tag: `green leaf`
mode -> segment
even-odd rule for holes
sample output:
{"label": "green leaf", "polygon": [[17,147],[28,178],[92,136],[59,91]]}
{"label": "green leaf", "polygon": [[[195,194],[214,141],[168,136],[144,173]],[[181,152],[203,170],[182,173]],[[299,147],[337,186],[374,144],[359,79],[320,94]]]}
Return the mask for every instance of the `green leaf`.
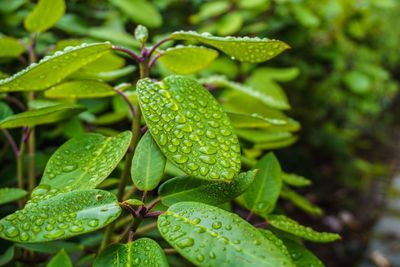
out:
{"label": "green leaf", "polygon": [[231,35],[237,33],[241,28],[243,24],[243,17],[240,11],[233,11],[235,12],[229,11],[231,12],[228,12],[217,21],[216,30],[218,35],[226,36],[227,35]]}
{"label": "green leaf", "polygon": [[218,53],[216,50],[204,47],[194,46],[178,46],[176,47],[170,48],[163,52],[159,58],[159,62],[171,71],[178,74],[188,74],[195,73],[207,67],[210,63],[214,61],[218,55]]}
{"label": "green leaf", "polygon": [[1,256],[0,254],[0,266],[5,266],[5,265],[13,260],[15,252],[15,250],[14,246],[10,246]]}
{"label": "green leaf", "polygon": [[117,7],[130,18],[133,22],[144,25],[150,28],[156,28],[162,26],[162,19],[161,15],[158,10],[150,1],[142,0],[111,0],[111,3]]}
{"label": "green leaf", "polygon": [[292,186],[299,187],[307,186],[312,184],[311,180],[308,179],[304,177],[300,176],[296,174],[291,174],[282,172],[282,178],[283,182],[287,184]]}
{"label": "green leaf", "polygon": [[228,212],[216,207],[196,202],[180,202],[173,205],[163,214],[158,217],[158,227],[162,235],[168,242],[172,246],[184,257],[197,266],[228,266],[232,267],[239,266],[263,266],[267,267],[286,266],[293,266],[291,262],[274,243],[269,240],[255,228],[235,214]]}
{"label": "green leaf", "polygon": [[312,215],[322,215],[323,211],[320,208],[313,204],[307,199],[300,195],[294,191],[287,187],[283,187],[282,191],[281,192],[281,197],[290,201],[296,206],[306,212]]}
{"label": "green leaf", "polygon": [[145,120],[153,137],[166,157],[177,166],[191,176],[203,179],[214,180],[232,180],[238,173],[240,169],[240,149],[238,141],[227,115],[210,93],[195,80],[181,76],[169,76],[159,83],[147,78],[138,81],[137,88],[140,103]]}
{"label": "green leaf", "polygon": [[138,25],[135,29],[134,35],[136,40],[140,42],[141,44],[145,44],[148,38],[148,30],[145,26],[141,25]]}
{"label": "green leaf", "polygon": [[87,79],[103,81],[113,81],[120,78],[132,73],[136,70],[135,66],[128,65],[128,66],[116,70],[96,72],[90,69],[83,68],[72,74],[70,77],[72,79],[82,80]]}
{"label": "green leaf", "polygon": [[298,76],[300,72],[298,68],[297,67],[285,68],[276,68],[265,67],[261,68],[257,68],[252,74],[250,79],[253,80],[260,80],[267,79],[276,81],[287,82],[293,80]]}
{"label": "green leaf", "polygon": [[25,50],[24,46],[17,39],[10,37],[4,36],[0,36],[0,58],[3,58],[16,57],[20,56]]}
{"label": "green leaf", "polygon": [[25,190],[17,188],[0,188],[0,205],[18,200],[24,197],[27,193]]}
{"label": "green leaf", "polygon": [[263,143],[279,141],[285,139],[292,137],[292,133],[285,131],[281,131],[265,129],[259,130],[261,129],[238,129],[235,131],[239,137],[248,141],[255,143]]}
{"label": "green leaf", "polygon": [[16,114],[8,117],[0,121],[0,128],[7,128],[30,127],[38,125],[49,124],[69,118],[70,118],[86,110],[86,108],[80,105],[70,104],[60,104],[56,105],[45,107]]}
{"label": "green leaf", "polygon": [[179,31],[171,34],[171,38],[178,40],[197,41],[214,47],[220,50],[234,59],[245,62],[257,63],[266,61],[278,55],[290,47],[285,43],[278,40],[273,40],[265,38],[233,37],[217,37],[207,33],[200,34],[192,31]]}
{"label": "green leaf", "polygon": [[125,203],[131,206],[137,206],[135,207],[140,206],[145,204],[140,200],[136,199],[135,199],[130,199],[126,200],[122,203]]}
{"label": "green leaf", "polygon": [[168,180],[159,187],[159,195],[163,204],[169,206],[178,202],[187,201],[193,201],[200,202],[212,205],[218,205],[232,200],[244,192],[250,185],[253,181],[258,170],[256,170],[238,174],[230,184],[223,182],[216,182],[193,178],[189,176],[176,177]]}
{"label": "green leaf", "polygon": [[136,266],[151,267],[155,266],[162,267],[168,267],[169,265],[165,254],[163,250],[154,240],[147,238],[142,238],[126,244],[113,244],[104,249],[101,253],[96,259],[93,266],[96,267],[108,267],[112,266],[127,267]]}
{"label": "green leaf", "polygon": [[31,32],[43,32],[47,30],[56,24],[59,19],[65,14],[66,5],[64,0],[39,0],[38,4],[35,7],[30,14],[26,17],[24,21],[24,25],[27,30]]}
{"label": "green leaf", "polygon": [[231,121],[233,126],[236,128],[264,128],[281,129],[278,127],[285,125],[289,124],[288,123],[287,121],[279,117],[269,116],[271,117],[264,117],[256,113],[250,114],[237,113],[233,112],[229,112],[227,113]]}
{"label": "green leaf", "polygon": [[163,176],[166,162],[166,158],[165,157],[158,147],[158,146],[149,132],[146,133],[139,142],[132,160],[131,175],[133,182],[139,190],[144,191],[148,191],[152,190],[157,187]]}
{"label": "green leaf", "polygon": [[30,251],[42,253],[47,254],[55,254],[61,250],[63,248],[66,252],[71,253],[79,252],[84,250],[84,246],[79,244],[67,241],[63,241],[57,240],[59,241],[53,241],[42,243],[16,243],[16,247],[22,248]]}
{"label": "green leaf", "polygon": [[31,200],[25,205],[24,209],[15,212],[0,220],[0,237],[12,241],[26,243],[44,242],[59,239],[63,239],[85,233],[94,231],[103,227],[115,220],[120,215],[121,211],[115,196],[109,192],[95,189],[84,189],[57,195],[51,198],[38,201]]}
{"label": "green leaf", "polygon": [[253,183],[246,191],[243,195],[243,197],[246,207],[256,214],[266,214],[270,212],[274,209],[280,193],[282,185],[281,174],[281,169],[279,163],[277,159],[273,153],[269,153],[258,161],[254,168],[255,169],[259,169],[259,171],[256,175]]}
{"label": "green leaf", "polygon": [[71,81],[62,83],[55,86],[51,88],[45,92],[45,96],[49,98],[93,98],[106,97],[111,96],[117,94],[113,89],[113,87],[105,83],[99,81],[89,80],[78,80],[76,81]]}
{"label": "green leaf", "polygon": [[47,164],[39,186],[35,188],[32,194],[32,198],[47,198],[52,195],[62,192],[79,189],[87,189],[94,188],[109,176],[125,154],[128,148],[132,135],[130,131],[125,131],[113,137],[105,137],[100,134],[92,133],[87,134],[73,138],[65,143],[52,155]]}
{"label": "green leaf", "polygon": [[111,43],[95,43],[93,44],[84,44],[74,47],[67,47],[62,51],[58,51],[53,55],[45,57],[37,63],[34,63],[25,69],[7,78],[0,81],[0,92],[25,91],[33,91],[42,90],[52,86],[60,82],[65,78],[82,67],[92,62],[111,50]]}
{"label": "green leaf", "polygon": [[315,255],[302,245],[294,241],[287,239],[283,239],[283,242],[289,253],[291,257],[294,264],[299,267],[306,266],[320,267],[324,267],[325,266]]}
{"label": "green leaf", "polygon": [[295,143],[298,139],[298,137],[296,136],[289,136],[288,138],[277,140],[259,143],[256,143],[254,146],[255,149],[269,150],[281,148],[289,146]]}
{"label": "green leaf", "polygon": [[287,258],[290,258],[290,255],[287,249],[282,240],[275,235],[270,231],[265,229],[258,229],[264,236],[265,237],[277,246],[281,251]]}
{"label": "green leaf", "polygon": [[73,266],[71,260],[69,256],[65,251],[66,250],[62,249],[53,257],[47,265],[47,267],[71,267]]}
{"label": "green leaf", "polygon": [[5,103],[0,101],[0,121],[12,115],[13,115],[13,111],[9,106],[9,105]]}
{"label": "green leaf", "polygon": [[267,215],[266,218],[270,225],[282,231],[290,233],[294,235],[310,241],[323,243],[328,242],[332,242],[341,239],[341,238],[337,233],[318,232],[309,227],[303,226],[297,222],[283,215]]}

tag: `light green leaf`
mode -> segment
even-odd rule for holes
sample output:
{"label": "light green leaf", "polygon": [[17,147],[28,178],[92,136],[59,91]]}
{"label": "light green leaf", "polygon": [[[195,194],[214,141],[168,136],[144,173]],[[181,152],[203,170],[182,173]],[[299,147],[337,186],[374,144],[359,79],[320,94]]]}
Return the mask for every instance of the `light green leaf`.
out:
{"label": "light green leaf", "polygon": [[171,38],[178,40],[197,41],[209,45],[218,49],[230,56],[234,59],[245,62],[257,63],[266,61],[278,55],[285,50],[289,48],[287,44],[281,41],[264,38],[262,39],[258,38],[240,37],[217,37],[207,33],[200,34],[192,31],[179,31],[171,34]]}
{"label": "light green leaf", "polygon": [[273,141],[269,142],[255,143],[254,148],[256,149],[269,150],[281,148],[289,146],[295,143],[298,139],[298,137],[296,136],[292,136],[292,135],[287,138]]}
{"label": "light green leaf", "polygon": [[109,176],[125,154],[129,146],[132,135],[130,131],[125,131],[113,137],[105,137],[100,134],[91,133],[76,137],[71,139],[58,148],[56,152],[52,155],[47,164],[39,186],[35,188],[32,194],[32,198],[48,198],[57,193],[80,189],[87,189],[94,188]]}
{"label": "light green leaf", "polygon": [[282,172],[282,178],[283,182],[287,184],[292,186],[299,187],[307,186],[312,184],[311,180],[308,179],[304,177],[300,176],[296,174],[291,174]]}
{"label": "light green leaf", "polygon": [[297,67],[283,68],[278,68],[265,67],[261,68],[257,68],[252,74],[250,79],[253,80],[261,80],[265,79],[277,81],[286,82],[293,80],[298,76],[300,72],[298,68]]}
{"label": "light green leaf", "polygon": [[194,46],[179,46],[170,48],[163,52],[159,58],[159,62],[163,65],[168,69],[178,74],[188,74],[195,73],[207,67],[210,63],[214,61],[218,55],[218,53],[216,50],[204,47]]}
{"label": "light green leaf", "polygon": [[318,267],[323,267],[325,266],[315,255],[302,245],[294,241],[287,239],[283,239],[283,242],[289,253],[291,257],[294,264],[299,267],[307,266]]}
{"label": "light green leaf", "polygon": [[323,243],[328,242],[332,242],[341,239],[341,238],[337,233],[318,232],[309,227],[303,226],[297,222],[283,215],[267,215],[266,218],[270,225],[282,231],[290,233],[294,235],[310,241]]}
{"label": "light green leaf", "polygon": [[25,50],[24,46],[17,39],[10,37],[4,36],[0,36],[0,58],[17,57],[21,55]]}
{"label": "light green leaf", "polygon": [[26,17],[24,21],[24,25],[27,30],[31,32],[43,32],[47,30],[56,24],[59,19],[65,14],[66,5],[64,0],[39,0],[38,4],[35,7],[30,14]]}
{"label": "light green leaf", "polygon": [[306,212],[312,215],[322,215],[323,211],[318,207],[310,202],[310,201],[294,191],[287,187],[283,187],[281,193],[281,197],[290,201],[296,206]]}
{"label": "light green leaf", "polygon": [[257,170],[256,170],[238,174],[231,183],[207,181],[186,176],[173,178],[168,180],[159,187],[159,195],[163,204],[169,206],[178,202],[187,201],[193,201],[200,202],[212,205],[218,205],[232,200],[244,192],[250,185],[253,181]]}
{"label": "light green leaf", "polygon": [[82,67],[92,62],[111,50],[111,43],[95,43],[93,44],[84,44],[74,47],[68,47],[61,51],[56,52],[55,54],[44,58],[37,63],[34,63],[25,69],[7,78],[0,81],[0,92],[25,91],[32,91],[43,90],[60,82],[65,78]]}
{"label": "light green leaf", "polygon": [[61,250],[62,249],[63,249],[68,253],[73,253],[82,251],[86,248],[83,245],[75,243],[69,241],[65,241],[57,240],[58,241],[53,241],[42,243],[16,243],[16,247],[22,248],[30,251],[42,253],[47,254],[55,254]]}
{"label": "light green leaf", "polygon": [[152,190],[157,187],[163,176],[166,162],[166,158],[165,157],[158,147],[158,146],[149,132],[146,133],[139,142],[132,160],[131,175],[133,182],[139,190],[144,191],[148,191]]}
{"label": "light green leaf", "polygon": [[148,34],[148,30],[145,26],[141,25],[138,25],[135,29],[134,33],[135,39],[141,43],[141,44],[145,44],[148,38],[149,32]]}
{"label": "light green leaf", "polygon": [[292,133],[285,131],[281,131],[265,129],[238,129],[234,132],[236,132],[238,136],[245,140],[255,143],[264,143],[280,141],[284,139],[290,138],[292,135]]}
{"label": "light green leaf", "polygon": [[282,240],[275,235],[270,231],[265,229],[259,229],[259,230],[264,236],[265,237],[276,245],[287,258],[289,258],[291,257],[287,249]]}
{"label": "light green leaf", "polygon": [[193,202],[180,202],[173,205],[163,214],[158,217],[158,227],[162,235],[168,242],[172,246],[184,257],[197,266],[227,266],[231,267],[256,266],[274,267],[279,266],[293,266],[290,259],[285,256],[275,244],[268,239],[255,228],[237,215],[223,210],[219,208],[201,203]]}
{"label": "light green leaf", "polygon": [[231,112],[227,113],[231,121],[233,126],[236,128],[266,128],[279,129],[279,127],[283,125],[287,125],[288,123],[287,121],[279,117],[264,117],[256,113],[252,114],[247,114]]}
{"label": "light green leaf", "polygon": [[0,205],[18,200],[24,197],[27,193],[25,190],[17,188],[0,188]]}
{"label": "light green leaf", "polygon": [[70,104],[58,104],[60,105],[55,105],[41,108],[20,113],[10,116],[0,121],[0,128],[13,128],[24,127],[29,126],[29,127],[38,125],[49,124],[69,118],[70,118],[84,111],[86,108],[80,105]]}
{"label": "light green leaf", "polygon": [[71,267],[73,266],[71,260],[69,256],[65,251],[66,250],[62,249],[53,257],[47,265],[47,267]]}
{"label": "light green leaf", "polygon": [[238,141],[227,115],[210,93],[195,80],[181,76],[169,76],[159,83],[147,78],[138,81],[137,88],[140,103],[145,120],[153,137],[166,157],[177,166],[191,176],[209,180],[232,180],[240,171],[240,149]]}
{"label": "light green leaf", "polygon": [[229,12],[228,12],[219,19],[218,19],[216,27],[217,34],[222,36],[231,35],[237,33],[241,28],[243,24],[243,17],[240,11],[231,11]]}
{"label": "light green leaf", "polygon": [[281,170],[280,165],[277,159],[273,153],[269,153],[258,161],[254,168],[255,169],[259,169],[259,171],[256,175],[253,183],[246,191],[242,196],[244,200],[246,207],[256,214],[266,214],[270,212],[274,209],[280,193],[282,185],[281,174]]}
{"label": "light green leaf", "polygon": [[22,210],[17,211],[0,220],[0,237],[12,241],[26,243],[44,242],[58,239],[62,239],[94,231],[103,227],[115,220],[120,215],[121,211],[115,196],[109,192],[95,189],[84,189],[57,195],[51,198],[38,201],[29,201]]}
{"label": "light green leaf", "polygon": [[113,87],[105,83],[99,81],[89,80],[78,80],[76,81],[71,81],[59,84],[51,88],[45,92],[45,96],[49,98],[93,98],[106,97],[111,96],[117,94],[113,89]]}
{"label": "light green leaf", "polygon": [[96,259],[93,266],[96,267],[109,267],[113,266],[124,267],[139,266],[148,267],[152,267],[156,266],[161,267],[168,267],[169,265],[165,254],[163,250],[154,240],[147,238],[142,238],[126,244],[113,244],[104,249],[101,253]]}
{"label": "light green leaf", "polygon": [[120,78],[132,73],[136,70],[136,67],[134,66],[129,65],[129,66],[114,70],[97,72],[90,69],[83,68],[70,75],[71,80],[72,79],[87,79],[103,81],[113,81]]}
{"label": "light green leaf", "polygon": [[130,199],[126,200],[123,202],[131,206],[137,206],[135,207],[140,206],[145,204],[141,201],[142,200],[135,199]]}
{"label": "light green leaf", "polygon": [[0,101],[0,121],[12,115],[13,115],[13,111],[9,106],[9,105],[5,103]]}
{"label": "light green leaf", "polygon": [[162,19],[161,15],[156,7],[150,1],[144,0],[111,0],[111,3],[117,7],[130,18],[133,22],[144,25],[150,28],[155,28],[160,27],[162,23]]}

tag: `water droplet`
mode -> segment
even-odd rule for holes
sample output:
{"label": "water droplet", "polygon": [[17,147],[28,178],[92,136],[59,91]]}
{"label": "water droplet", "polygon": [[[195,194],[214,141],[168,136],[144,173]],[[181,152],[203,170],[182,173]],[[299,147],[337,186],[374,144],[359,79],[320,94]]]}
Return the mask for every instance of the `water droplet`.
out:
{"label": "water droplet", "polygon": [[192,224],[196,225],[200,223],[201,221],[201,219],[199,218],[195,218],[194,220],[193,218]]}
{"label": "water droplet", "polygon": [[63,167],[62,171],[65,172],[70,172],[76,169],[77,167],[77,165],[73,164],[69,165],[67,165]]}
{"label": "water droplet", "polygon": [[211,155],[217,153],[217,149],[216,147],[208,146],[203,146],[205,147],[200,147],[199,151],[205,154]]}
{"label": "water droplet", "polygon": [[90,220],[88,223],[89,226],[92,227],[97,227],[99,224],[99,220],[97,219],[92,219],[94,220]]}
{"label": "water droplet", "polygon": [[186,237],[184,238],[183,238],[177,241],[177,243],[176,243],[178,247],[183,249],[184,248],[190,247],[194,245],[194,240],[192,238]]}
{"label": "water droplet", "polygon": [[205,155],[201,155],[199,158],[201,161],[207,164],[214,164],[216,163],[216,159],[213,157],[212,157]]}
{"label": "water droplet", "polygon": [[179,163],[183,163],[187,162],[188,158],[188,156],[179,154],[177,154],[171,157],[175,160],[175,162]]}
{"label": "water droplet", "polygon": [[5,235],[10,238],[12,238],[18,236],[19,232],[17,228],[13,226],[11,226],[7,228],[5,232]]}
{"label": "water droplet", "polygon": [[201,254],[200,254],[196,256],[197,261],[202,262],[204,261],[205,257]]}
{"label": "water droplet", "polygon": [[62,230],[56,230],[56,231],[46,234],[42,235],[46,238],[50,239],[54,239],[59,238],[64,235],[65,232]]}
{"label": "water droplet", "polygon": [[222,223],[220,221],[216,221],[218,222],[214,222],[212,225],[212,228],[218,230],[216,229],[220,229],[222,227]]}

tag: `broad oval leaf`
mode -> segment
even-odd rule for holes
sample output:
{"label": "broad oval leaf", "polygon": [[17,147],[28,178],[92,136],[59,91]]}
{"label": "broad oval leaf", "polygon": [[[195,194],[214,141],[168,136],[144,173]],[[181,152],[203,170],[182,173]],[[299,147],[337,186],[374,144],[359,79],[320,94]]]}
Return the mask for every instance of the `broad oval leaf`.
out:
{"label": "broad oval leaf", "polygon": [[258,169],[240,174],[234,178],[232,182],[228,184],[223,182],[216,182],[193,178],[189,176],[176,177],[168,180],[159,187],[159,194],[164,205],[169,206],[178,202],[187,201],[193,201],[200,202],[212,205],[218,205],[232,200],[244,192],[250,185],[253,181]]}
{"label": "broad oval leaf", "polygon": [[209,45],[218,49],[235,59],[239,61],[257,63],[266,61],[278,55],[285,50],[289,48],[287,44],[281,41],[264,38],[236,37],[217,37],[207,33],[200,34],[193,31],[179,31],[171,34],[172,39],[180,40],[195,41]]}
{"label": "broad oval leaf", "polygon": [[270,225],[282,231],[287,232],[294,235],[310,241],[323,243],[328,242],[332,242],[341,239],[340,235],[334,233],[322,232],[318,232],[309,227],[304,226],[293,220],[283,215],[267,215],[266,218]]}
{"label": "broad oval leaf", "polygon": [[132,135],[130,131],[125,131],[113,137],[106,137],[100,134],[94,133],[85,134],[71,139],[65,143],[52,155],[47,164],[39,186],[35,188],[32,194],[32,198],[48,198],[58,193],[78,189],[87,189],[94,188],[104,180],[114,169],[123,157],[128,149]]}
{"label": "broad oval leaf", "polygon": [[27,30],[31,32],[43,32],[55,25],[58,20],[64,15],[66,7],[64,0],[39,0],[38,4],[35,7],[32,11],[26,18],[24,21],[24,25]]}
{"label": "broad oval leaf", "polygon": [[0,92],[25,91],[35,91],[45,89],[58,83],[68,76],[82,67],[90,63],[99,58],[111,50],[111,43],[95,43],[93,44],[84,44],[74,47],[67,47],[62,51],[58,51],[53,55],[45,57],[37,63],[34,63],[25,69],[7,78],[0,81]]}
{"label": "broad oval leaf", "polygon": [[289,187],[285,186],[284,188],[283,186],[281,193],[281,197],[290,201],[296,206],[306,212],[312,215],[322,215],[323,211],[317,206],[312,203],[307,199],[301,195],[294,191],[289,188]]}
{"label": "broad oval leaf", "polygon": [[62,249],[53,257],[47,265],[46,267],[73,267],[71,260],[69,256],[65,251],[66,250]]}
{"label": "broad oval leaf", "polygon": [[147,238],[142,238],[126,244],[113,244],[104,249],[101,253],[96,259],[93,266],[96,267],[108,267],[112,266],[127,267],[135,266],[152,267],[156,266],[161,267],[168,267],[169,265],[165,254],[163,250],[154,240]]}
{"label": "broad oval leaf", "polygon": [[44,93],[47,98],[93,98],[106,97],[111,96],[117,94],[113,87],[103,82],[92,80],[78,80],[76,81],[71,81],[62,83],[55,86],[51,88]]}
{"label": "broad oval leaf", "polygon": [[24,46],[17,39],[10,37],[4,36],[0,36],[0,58],[3,58],[16,57],[20,56],[25,50]]}
{"label": "broad oval leaf", "polygon": [[256,175],[253,183],[246,191],[242,196],[244,200],[245,206],[253,212],[257,214],[266,214],[270,212],[274,209],[280,193],[282,185],[281,174],[281,170],[280,165],[277,159],[273,153],[269,153],[258,161],[254,168],[255,169],[259,169],[259,171]]}
{"label": "broad oval leaf", "polygon": [[218,53],[216,50],[204,47],[194,46],[179,46],[170,48],[163,52],[159,58],[159,62],[164,66],[173,72],[179,74],[188,74],[195,73],[207,67],[210,63],[214,61],[218,55]]}
{"label": "broad oval leaf", "polygon": [[5,103],[0,101],[0,121],[12,115],[13,115],[13,111],[8,104]]}
{"label": "broad oval leaf", "polygon": [[0,121],[0,128],[8,128],[29,127],[39,125],[48,124],[63,120],[74,116],[86,110],[86,108],[80,105],[70,104],[59,104],[57,105],[49,106],[16,114],[8,117]]}
{"label": "broad oval leaf", "polygon": [[162,17],[158,10],[150,1],[144,0],[111,0],[111,3],[116,6],[132,20],[137,23],[145,25],[145,26],[153,28],[161,26],[162,22]]}
{"label": "broad oval leaf", "polygon": [[29,201],[22,210],[17,211],[0,220],[0,237],[12,241],[25,243],[44,242],[58,239],[62,239],[94,231],[103,227],[115,220],[121,214],[121,209],[118,204],[116,196],[106,191],[90,189],[79,190],[57,195],[52,198],[38,201]]}
{"label": "broad oval leaf", "polygon": [[193,79],[180,76],[169,76],[159,83],[147,78],[138,81],[137,88],[140,103],[145,120],[152,135],[162,151],[171,162],[190,175],[199,178],[211,180],[232,180],[238,173],[240,169],[240,149],[238,141],[227,115],[209,92]]}
{"label": "broad oval leaf", "polygon": [[18,188],[0,188],[0,205],[14,201],[18,200],[24,197],[27,193],[25,190]]}
{"label": "broad oval leaf", "polygon": [[201,203],[193,202],[180,202],[173,205],[163,214],[158,219],[158,227],[163,237],[183,256],[197,266],[228,266],[233,267],[237,266],[241,267],[246,266],[268,266],[272,267],[281,266],[293,266],[290,260],[281,251],[276,245],[265,237],[255,228],[237,215],[223,210],[219,208]]}
{"label": "broad oval leaf", "polygon": [[131,175],[133,182],[139,190],[146,191],[152,190],[157,187],[163,176],[166,162],[166,159],[164,155],[160,150],[158,146],[149,132],[146,133],[139,142],[136,149],[132,160],[131,171]]}

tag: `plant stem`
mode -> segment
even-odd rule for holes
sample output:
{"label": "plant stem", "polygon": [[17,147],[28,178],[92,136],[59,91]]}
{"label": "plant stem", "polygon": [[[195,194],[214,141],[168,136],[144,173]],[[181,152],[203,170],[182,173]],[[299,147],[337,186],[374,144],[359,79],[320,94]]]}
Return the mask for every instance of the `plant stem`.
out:
{"label": "plant stem", "polygon": [[165,248],[164,251],[165,254],[174,254],[178,252],[173,248]]}
{"label": "plant stem", "polygon": [[[17,167],[17,180],[18,188],[23,189],[24,189],[24,158],[25,142],[22,141],[20,145],[19,152],[17,158],[17,163],[16,161]],[[18,203],[19,208],[22,208],[24,204],[24,202],[23,200],[19,200]]]}
{"label": "plant stem", "polygon": [[7,129],[2,129],[2,131],[7,140],[12,148],[14,152],[16,158],[18,158],[19,152],[19,150],[15,142],[15,141]]}
{"label": "plant stem", "polygon": [[113,45],[112,48],[114,50],[126,53],[127,54],[133,59],[139,63],[140,63],[142,59],[138,56],[132,51],[126,48],[118,46]]}

